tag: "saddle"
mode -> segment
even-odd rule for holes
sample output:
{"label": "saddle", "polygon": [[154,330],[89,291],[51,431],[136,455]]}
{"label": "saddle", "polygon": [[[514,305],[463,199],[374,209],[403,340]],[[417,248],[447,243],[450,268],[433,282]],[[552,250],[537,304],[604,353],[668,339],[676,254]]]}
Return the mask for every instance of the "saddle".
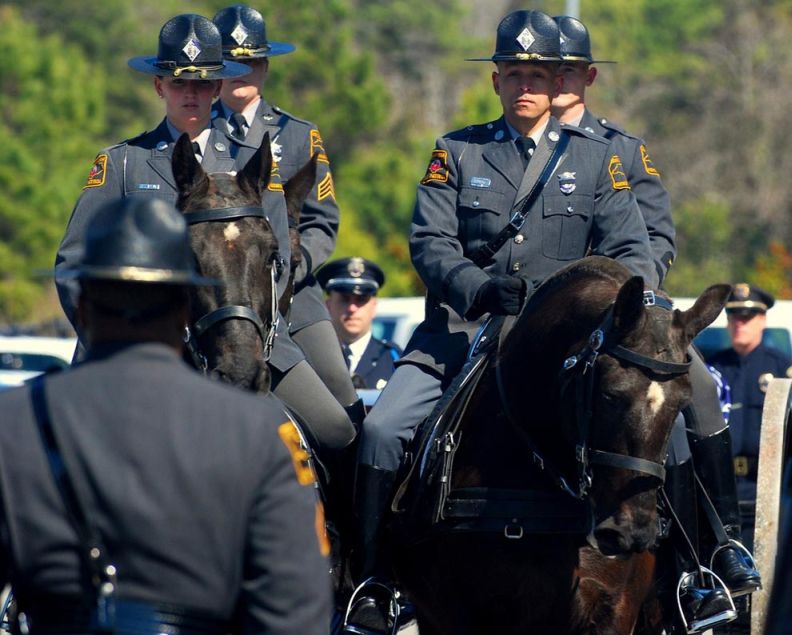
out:
{"label": "saddle", "polygon": [[496,359],[498,344],[511,328],[514,319],[494,316],[483,324],[472,345],[466,362],[431,413],[420,425],[405,455],[391,507],[392,516],[390,527],[404,542],[420,542],[441,531],[490,532],[503,533],[506,537],[519,539],[526,533],[588,533],[590,515],[586,504],[559,491],[538,490],[508,490],[482,487],[451,490],[455,456],[462,433],[459,426],[476,390]]}

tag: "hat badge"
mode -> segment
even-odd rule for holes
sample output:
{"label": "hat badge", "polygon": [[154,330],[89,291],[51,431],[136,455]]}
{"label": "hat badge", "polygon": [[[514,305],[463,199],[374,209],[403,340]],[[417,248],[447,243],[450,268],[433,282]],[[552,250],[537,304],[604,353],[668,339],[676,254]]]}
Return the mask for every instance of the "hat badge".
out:
{"label": "hat badge", "polygon": [[359,257],[353,257],[350,261],[347,269],[349,273],[352,277],[357,278],[361,277],[365,269],[365,265],[363,259]]}
{"label": "hat badge", "polygon": [[195,40],[191,38],[186,44],[182,50],[192,63],[201,53],[201,48]]}
{"label": "hat badge", "polygon": [[248,32],[246,28],[240,23],[238,23],[230,35],[235,41],[238,45],[242,45],[248,37]]}
{"label": "hat badge", "polygon": [[745,300],[749,298],[750,292],[750,288],[748,284],[744,283],[740,283],[735,286],[734,291],[734,295],[737,300]]}
{"label": "hat badge", "polygon": [[524,51],[527,51],[530,47],[536,40],[527,27],[520,32],[516,39],[519,44],[520,44]]}

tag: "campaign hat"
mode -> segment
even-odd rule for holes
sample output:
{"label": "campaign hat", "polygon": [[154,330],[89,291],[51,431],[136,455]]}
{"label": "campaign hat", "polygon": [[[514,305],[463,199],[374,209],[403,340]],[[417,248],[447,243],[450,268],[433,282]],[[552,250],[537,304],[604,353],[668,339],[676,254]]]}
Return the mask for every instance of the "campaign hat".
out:
{"label": "campaign hat", "polygon": [[725,307],[727,314],[742,314],[765,313],[775,304],[775,299],[771,294],[756,286],[742,282],[734,285]]}
{"label": "campaign hat", "polygon": [[349,257],[328,262],[317,272],[316,277],[319,283],[325,291],[338,291],[344,293],[352,293],[358,295],[375,295],[385,282],[385,275],[383,271],[376,263],[361,257]]}
{"label": "campaign hat", "polygon": [[265,20],[260,12],[245,5],[239,4],[222,9],[214,16],[213,21],[220,32],[222,40],[223,57],[228,60],[247,60],[271,57],[290,53],[295,50],[295,46],[289,43],[272,41],[267,39],[266,26]]}
{"label": "campaign hat", "polygon": [[583,62],[591,64],[617,63],[609,60],[596,60],[592,57],[590,36],[587,27],[577,18],[570,16],[557,16],[553,18],[559,26],[561,56],[565,62]]}
{"label": "campaign hat", "polygon": [[100,207],[85,230],[83,254],[78,264],[73,267],[57,271],[56,276],[60,278],[107,280],[182,285],[219,285],[219,281],[200,276],[196,269],[196,260],[190,245],[187,225],[183,215],[169,203],[159,198],[127,197],[110,201]]}
{"label": "campaign hat", "polygon": [[552,17],[540,11],[532,10],[519,10],[509,14],[502,19],[497,28],[495,51],[492,56],[481,58],[468,58],[467,61],[517,61],[540,62],[562,62],[560,51],[560,39],[558,26]]}
{"label": "campaign hat", "polygon": [[223,57],[221,34],[211,20],[196,14],[181,14],[170,19],[162,27],[159,35],[158,52],[156,56],[137,56],[128,60],[128,65],[135,70],[148,74],[177,77],[190,80],[200,79],[204,80],[227,79],[241,76],[250,73],[250,68],[243,64],[225,61]]}

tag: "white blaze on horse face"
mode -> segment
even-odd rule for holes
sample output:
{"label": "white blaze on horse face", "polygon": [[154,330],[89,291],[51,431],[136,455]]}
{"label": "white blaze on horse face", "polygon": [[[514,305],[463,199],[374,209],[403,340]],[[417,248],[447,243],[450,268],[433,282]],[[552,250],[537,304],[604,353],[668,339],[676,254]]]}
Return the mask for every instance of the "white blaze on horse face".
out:
{"label": "white blaze on horse face", "polygon": [[656,381],[652,381],[647,391],[647,402],[653,415],[656,415],[665,401],[664,389],[662,385]]}
{"label": "white blaze on horse face", "polygon": [[232,242],[238,238],[240,234],[240,231],[236,224],[237,223],[229,223],[224,230],[224,236],[227,242]]}

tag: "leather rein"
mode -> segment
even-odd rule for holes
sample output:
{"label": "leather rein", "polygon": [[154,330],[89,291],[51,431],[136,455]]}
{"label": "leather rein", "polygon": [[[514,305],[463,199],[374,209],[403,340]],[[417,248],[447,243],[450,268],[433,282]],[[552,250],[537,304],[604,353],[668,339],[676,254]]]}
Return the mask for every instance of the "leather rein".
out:
{"label": "leather rein", "polygon": [[[197,320],[192,327],[185,327],[184,341],[196,367],[205,374],[209,371],[206,357],[201,353],[196,340],[215,325],[226,320],[233,319],[245,320],[253,324],[263,344],[263,360],[268,361],[271,356],[279,319],[277,299],[277,282],[281,274],[282,262],[277,251],[270,256],[271,297],[270,325],[268,329],[263,320],[253,308],[243,305],[223,305],[207,313]],[[232,207],[196,210],[182,213],[188,225],[219,221],[226,222],[239,218],[252,217],[269,220],[261,206],[240,206]]]}
{"label": "leather rein", "polygon": [[[579,500],[585,499],[592,484],[591,465],[601,465],[634,471],[657,480],[659,485],[665,481],[665,469],[662,464],[637,457],[590,448],[588,442],[591,421],[596,362],[599,355],[608,355],[653,374],[670,376],[683,375],[689,371],[691,360],[682,363],[661,361],[608,341],[613,321],[613,305],[611,305],[600,325],[590,335],[584,348],[579,352],[566,358],[560,371],[562,395],[572,385],[575,391],[578,442],[575,447],[575,456],[578,473],[577,487],[573,488],[557,468],[543,456],[530,436],[514,417],[509,407],[502,378],[501,364],[496,364],[496,382],[502,406],[508,420],[520,439],[530,451],[534,462],[540,470],[544,471],[564,492]],[[642,302],[647,307],[656,306],[669,311],[673,309],[672,303],[650,291],[645,291]]]}

